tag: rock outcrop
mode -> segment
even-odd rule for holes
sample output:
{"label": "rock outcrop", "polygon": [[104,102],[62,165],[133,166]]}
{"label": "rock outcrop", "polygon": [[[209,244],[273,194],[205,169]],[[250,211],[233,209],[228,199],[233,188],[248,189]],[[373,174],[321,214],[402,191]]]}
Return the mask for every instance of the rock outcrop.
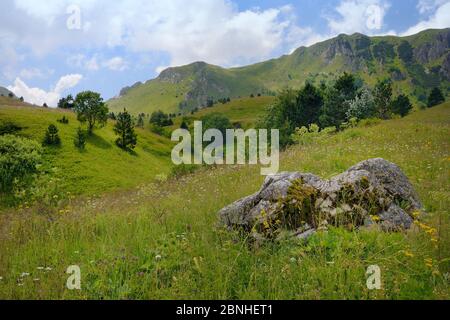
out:
{"label": "rock outcrop", "polygon": [[267,177],[261,189],[255,194],[242,199],[222,209],[219,213],[221,223],[229,228],[242,230],[249,233],[256,239],[276,239],[288,235],[306,239],[318,230],[325,229],[330,225],[346,227],[352,229],[377,223],[386,231],[397,231],[410,228],[413,222],[413,213],[422,210],[422,205],[416,193],[408,179],[397,165],[382,159],[371,159],[360,163],[341,174],[329,180],[324,180],[310,173],[287,172]]}

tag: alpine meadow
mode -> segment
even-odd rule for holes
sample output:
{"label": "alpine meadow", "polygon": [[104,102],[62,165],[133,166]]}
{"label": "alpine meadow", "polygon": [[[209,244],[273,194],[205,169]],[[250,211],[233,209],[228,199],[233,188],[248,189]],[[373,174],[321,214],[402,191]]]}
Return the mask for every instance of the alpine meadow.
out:
{"label": "alpine meadow", "polygon": [[[450,300],[450,2],[411,0],[412,6],[380,0],[331,0],[324,4],[301,1],[281,7],[273,1],[250,5],[241,1],[197,0],[190,4],[174,0],[159,4],[126,2],[106,6],[102,0],[62,2],[57,6],[8,0],[4,7],[29,19],[20,29],[13,20],[0,12],[0,53],[4,58],[0,81],[0,300],[155,300],[240,301],[319,300]],[[324,24],[320,26],[304,14],[305,10]],[[264,167],[280,168],[264,176]],[[176,304],[188,316],[186,304]],[[55,82],[55,74],[67,74]]]}

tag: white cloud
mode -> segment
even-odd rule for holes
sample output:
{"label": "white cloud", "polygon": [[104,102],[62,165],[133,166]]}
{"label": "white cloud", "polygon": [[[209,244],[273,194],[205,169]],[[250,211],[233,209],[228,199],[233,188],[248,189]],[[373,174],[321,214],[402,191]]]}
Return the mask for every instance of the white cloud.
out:
{"label": "white cloud", "polygon": [[115,57],[108,60],[104,61],[102,65],[107,68],[114,71],[123,71],[127,69],[127,64],[125,60],[123,58],[119,57]]}
{"label": "white cloud", "polygon": [[82,80],[83,76],[79,74],[69,74],[71,75],[67,75],[60,78],[55,87],[54,92],[58,93],[62,93],[66,90],[74,87]]}
{"label": "white cloud", "polygon": [[[84,48],[97,49],[107,47],[123,46],[132,51],[140,53],[151,52],[160,52],[170,55],[170,65],[178,65],[200,60],[222,65],[232,65],[257,61],[268,57],[284,43],[284,34],[290,26],[288,6],[264,10],[256,9],[241,11],[229,0],[192,0],[188,3],[184,0],[136,0],[122,1],[96,0],[49,0],[44,4],[33,0],[14,0],[15,10],[14,14],[0,13],[0,21],[4,18],[5,30],[18,44],[31,47],[36,55],[43,55],[57,48]],[[66,25],[67,16],[66,9],[69,4],[79,5],[81,10],[82,26],[81,30],[67,30]],[[118,59],[110,63],[113,68],[124,69],[124,64],[117,67]],[[95,69],[95,64],[91,63],[91,69]]]}
{"label": "white cloud", "polygon": [[332,34],[334,35],[342,33],[351,34],[357,32],[363,33],[368,35],[379,34],[384,25],[384,18],[390,5],[387,1],[381,0],[343,0],[336,8],[337,15],[326,15],[325,17],[328,21],[328,25]]}
{"label": "white cloud", "polygon": [[76,55],[69,56],[66,61],[69,66],[73,68],[82,68],[91,71],[96,71],[100,69],[100,67],[97,60],[98,60],[97,56],[95,55],[89,58],[86,55],[82,54],[74,54]]}
{"label": "white cloud", "polygon": [[68,89],[75,87],[81,80],[83,78],[82,75],[76,74],[70,74],[72,75],[67,75],[60,78],[53,90],[48,91],[38,88],[29,87],[24,81],[19,78],[17,78],[12,86],[6,87],[18,97],[24,97],[25,101],[38,105],[42,105],[45,103],[51,107],[55,107],[62,94]]}
{"label": "white cloud", "polygon": [[85,62],[85,68],[91,71],[96,71],[100,69],[100,67],[97,61],[97,57],[95,56]]}
{"label": "white cloud", "polygon": [[412,35],[427,29],[433,29],[448,28],[450,25],[450,2],[446,1],[448,2],[440,6],[436,9],[435,13],[431,15],[428,19],[420,22],[414,26],[410,27],[409,29],[402,33],[402,36]]}
{"label": "white cloud", "polygon": [[19,73],[19,77],[23,79],[29,80],[34,79],[44,79],[53,74],[55,70],[51,69],[48,69],[44,70],[37,68],[31,67],[33,68],[26,68],[22,69]]}
{"label": "white cloud", "polygon": [[325,40],[328,38],[326,35],[322,35],[315,33],[313,29],[309,27],[304,28],[296,27],[298,26],[293,26],[288,33],[286,37],[286,41],[290,46],[290,53],[291,53],[301,46],[309,46],[321,41]]}
{"label": "white cloud", "polygon": [[449,0],[419,0],[418,5],[417,3],[417,8],[421,14],[426,14],[432,12],[434,12],[436,9],[444,4],[449,2]]}
{"label": "white cloud", "polygon": [[97,71],[102,68],[106,68],[113,71],[123,71],[128,68],[128,64],[124,58],[117,56],[109,59],[105,59],[97,54],[93,55],[92,57],[88,57],[83,54],[77,54],[69,57],[66,62],[70,67],[75,68],[81,68],[85,69],[89,71]]}

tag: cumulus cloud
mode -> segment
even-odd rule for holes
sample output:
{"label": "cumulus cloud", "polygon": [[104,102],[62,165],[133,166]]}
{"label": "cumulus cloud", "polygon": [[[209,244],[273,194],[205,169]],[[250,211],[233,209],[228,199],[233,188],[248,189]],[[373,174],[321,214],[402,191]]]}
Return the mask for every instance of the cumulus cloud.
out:
{"label": "cumulus cloud", "polygon": [[[98,48],[122,46],[134,52],[162,52],[169,55],[171,65],[183,64],[197,60],[205,60],[215,64],[228,65],[251,62],[269,57],[273,51],[283,44],[283,35],[291,24],[288,16],[289,6],[264,10],[256,9],[241,11],[229,0],[192,0],[188,3],[184,0],[134,0],[124,1],[94,0],[57,0],[46,1],[45,5],[33,0],[14,0],[14,9],[20,11],[13,14],[0,13],[0,19],[5,19],[6,33],[21,44],[32,48],[34,53],[43,55],[58,47],[81,47]],[[66,26],[68,16],[65,11],[69,5],[78,5],[81,13],[81,30],[69,30]],[[124,65],[117,66],[118,59],[109,62],[113,68],[123,69]]]}
{"label": "cumulus cloud", "polygon": [[66,90],[74,87],[82,80],[83,76],[79,74],[69,74],[71,75],[67,75],[60,78],[55,87],[54,92],[58,93],[62,93]]}
{"label": "cumulus cloud", "polygon": [[328,25],[332,34],[336,34],[345,33],[350,34],[358,32],[370,35],[375,34],[379,34],[384,25],[384,19],[387,12],[390,7],[389,3],[383,0],[342,0],[336,8],[336,14],[329,14],[324,17],[328,20]]}
{"label": "cumulus cloud", "polygon": [[19,78],[17,78],[12,86],[8,86],[8,90],[12,91],[15,95],[19,97],[23,97],[26,101],[38,105],[42,105],[45,103],[51,107],[55,107],[62,94],[67,90],[74,87],[82,80],[83,76],[79,74],[72,74],[61,77],[53,89],[49,91],[46,91],[42,89],[28,86],[24,81]]}
{"label": "cumulus cloud", "polygon": [[422,21],[415,25],[409,28],[409,29],[402,33],[403,36],[412,35],[427,29],[433,29],[448,28],[450,25],[450,1],[447,1],[446,3],[438,7],[434,13],[426,20]]}

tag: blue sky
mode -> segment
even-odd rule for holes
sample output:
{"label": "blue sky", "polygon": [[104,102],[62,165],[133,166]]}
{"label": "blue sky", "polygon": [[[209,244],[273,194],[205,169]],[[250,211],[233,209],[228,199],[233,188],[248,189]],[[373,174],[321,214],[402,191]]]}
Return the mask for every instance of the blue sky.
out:
{"label": "blue sky", "polygon": [[2,10],[0,14],[0,55],[3,59],[0,68],[0,86],[5,86],[28,101],[39,104],[45,102],[53,106],[61,96],[87,89],[98,91],[107,99],[117,95],[121,87],[154,78],[166,67],[181,65],[200,60],[226,67],[245,65],[285,54],[302,45],[307,46],[340,34],[359,32],[370,35],[409,35],[428,28],[450,28],[450,0],[332,0],[328,1],[306,0],[189,0],[134,0],[120,1],[98,0],[2,0]]}

